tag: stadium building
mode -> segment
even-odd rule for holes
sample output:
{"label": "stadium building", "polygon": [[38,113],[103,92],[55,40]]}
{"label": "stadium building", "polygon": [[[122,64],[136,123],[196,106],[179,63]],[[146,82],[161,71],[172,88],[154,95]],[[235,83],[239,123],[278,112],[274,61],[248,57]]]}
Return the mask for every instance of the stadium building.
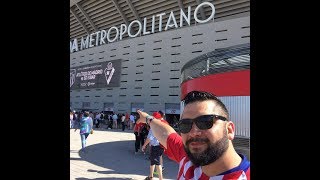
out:
{"label": "stadium building", "polygon": [[[250,0],[217,0],[213,1],[191,0],[70,0],[70,108],[77,110],[83,110],[102,111],[120,113],[135,112],[138,108],[150,113],[160,110],[164,111],[170,124],[179,119],[181,111],[181,99],[185,91],[188,78],[182,70],[185,65],[195,59],[226,48],[244,45],[250,43]],[[221,97],[224,102],[228,101],[227,106],[231,108],[245,102],[245,110],[236,111],[243,114],[247,113],[242,128],[238,133],[239,136],[245,136],[250,138],[249,129],[249,100],[250,96],[247,90],[247,94],[230,94],[238,96],[247,96],[237,100],[226,97]],[[219,93],[223,96],[229,96],[228,93]],[[184,90],[180,88],[184,85]]]}

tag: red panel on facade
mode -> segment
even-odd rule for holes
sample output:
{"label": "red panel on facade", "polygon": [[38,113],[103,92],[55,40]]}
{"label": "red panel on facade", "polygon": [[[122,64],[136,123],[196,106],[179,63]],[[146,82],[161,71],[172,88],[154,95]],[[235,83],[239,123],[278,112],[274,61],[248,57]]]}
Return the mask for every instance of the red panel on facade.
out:
{"label": "red panel on facade", "polygon": [[243,71],[228,72],[200,77],[190,80],[187,81],[181,84],[181,99],[183,99],[186,94],[192,91],[196,90],[201,91],[205,91],[210,92],[218,96],[250,96],[250,70],[241,70]]}

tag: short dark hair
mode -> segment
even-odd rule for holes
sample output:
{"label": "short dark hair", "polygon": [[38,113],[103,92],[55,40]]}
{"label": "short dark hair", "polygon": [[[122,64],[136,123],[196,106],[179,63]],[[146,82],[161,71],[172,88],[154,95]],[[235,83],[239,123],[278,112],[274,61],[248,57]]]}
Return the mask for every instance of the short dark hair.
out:
{"label": "short dark hair", "polygon": [[212,100],[216,102],[222,109],[226,114],[228,120],[229,115],[228,111],[226,107],[221,100],[217,98],[214,94],[208,92],[198,91],[191,91],[185,96],[183,100],[185,105],[186,105],[193,102],[200,102],[208,100]]}
{"label": "short dark hair", "polygon": [[84,112],[84,117],[88,117],[90,113],[87,111]]}
{"label": "short dark hair", "polygon": [[164,113],[160,110],[161,111],[157,111],[160,113],[161,117],[164,117]]}

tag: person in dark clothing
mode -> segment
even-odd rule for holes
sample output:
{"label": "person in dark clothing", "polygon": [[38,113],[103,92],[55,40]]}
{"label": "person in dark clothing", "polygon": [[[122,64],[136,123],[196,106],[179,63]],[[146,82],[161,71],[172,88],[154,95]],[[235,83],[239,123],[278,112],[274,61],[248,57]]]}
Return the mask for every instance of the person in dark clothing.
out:
{"label": "person in dark clothing", "polygon": [[100,118],[98,119],[99,125],[101,123],[103,127],[104,115],[102,111],[100,114]]}
{"label": "person in dark clothing", "polygon": [[143,145],[148,134],[148,132],[149,132],[146,124],[143,124],[142,128],[140,130],[140,144]]}
{"label": "person in dark clothing", "polygon": [[140,146],[144,144],[141,144],[141,128],[145,125],[142,123],[138,123],[140,124],[135,124],[134,128],[133,131],[134,129],[135,139],[135,154],[137,154],[139,149],[140,149]]}
{"label": "person in dark clothing", "polygon": [[98,114],[95,119],[94,122],[95,120],[95,124],[96,128],[99,128],[100,126],[100,118],[101,114]]}

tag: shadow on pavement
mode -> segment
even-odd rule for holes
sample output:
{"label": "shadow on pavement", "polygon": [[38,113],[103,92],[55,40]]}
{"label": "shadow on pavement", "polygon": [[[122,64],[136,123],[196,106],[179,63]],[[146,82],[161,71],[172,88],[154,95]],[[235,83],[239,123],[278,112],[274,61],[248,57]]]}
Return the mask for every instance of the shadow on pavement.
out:
{"label": "shadow on pavement", "polygon": [[[91,145],[86,147],[85,152],[80,151],[78,155],[82,158],[80,159],[88,162],[107,169],[110,169],[110,171],[99,171],[92,169],[87,170],[93,172],[104,174],[124,174],[128,175],[132,174],[146,176],[149,174],[150,161],[146,159],[147,156],[142,153],[134,154],[134,140],[128,141],[121,141],[109,142]],[[163,173],[165,179],[175,179],[177,174],[178,168],[178,164],[170,160],[164,155],[164,165],[166,169]],[[108,179],[120,179],[118,178],[105,178]],[[128,179],[127,177],[123,179]]]}
{"label": "shadow on pavement", "polygon": [[84,178],[76,178],[76,180],[134,180],[130,178],[96,178],[92,179]]}

